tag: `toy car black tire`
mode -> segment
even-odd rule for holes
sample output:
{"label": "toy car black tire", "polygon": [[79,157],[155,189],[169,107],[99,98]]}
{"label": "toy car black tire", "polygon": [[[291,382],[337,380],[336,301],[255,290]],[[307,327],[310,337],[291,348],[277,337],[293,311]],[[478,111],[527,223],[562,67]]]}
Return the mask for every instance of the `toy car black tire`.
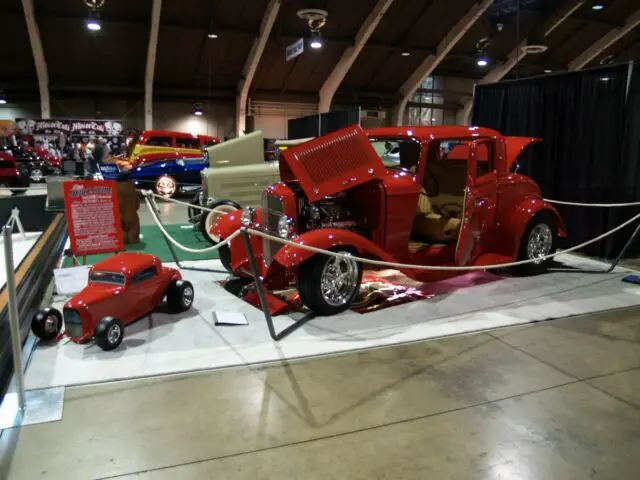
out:
{"label": "toy car black tire", "polygon": [[[208,231],[208,227],[211,223],[209,220],[210,215],[215,212],[201,211],[199,226],[201,232],[207,241],[214,245],[218,243],[210,235]],[[241,209],[242,207],[238,204],[230,200],[219,200],[214,203],[210,206],[207,207],[215,210],[215,209],[219,207],[232,207],[235,209]]]}
{"label": "toy car black tire", "polygon": [[39,338],[43,340],[52,340],[59,334],[62,328],[63,318],[61,313],[56,309],[48,307],[37,312],[34,316],[31,323],[31,328],[34,334]]}
{"label": "toy car black tire", "polygon": [[189,281],[183,280],[177,280],[170,285],[167,291],[167,304],[170,310],[176,313],[184,312],[190,309],[193,304],[194,298],[194,290],[193,286]]}
{"label": "toy car black tire", "polygon": [[[329,303],[321,288],[322,279],[325,271],[325,266],[336,257],[326,256],[328,255],[317,254],[306,260],[300,267],[298,275],[298,289],[301,301],[308,308],[314,312],[323,315],[333,315],[347,310],[359,293],[362,276],[362,265],[357,262],[349,260],[347,269],[351,271],[347,281],[350,283],[349,290],[351,290],[342,302],[334,304]],[[353,252],[345,249],[335,250],[341,253],[352,254]]]}
{"label": "toy car black tire", "polygon": [[[557,245],[557,223],[555,217],[549,212],[544,211],[536,214],[529,222],[523,234],[519,251],[518,261],[531,259],[528,253],[528,247],[529,239],[533,230],[537,227],[541,226],[545,226],[551,231],[551,247],[548,254],[552,254],[556,252]],[[553,262],[553,258],[549,258],[539,263],[528,263],[514,267],[514,272],[520,276],[529,276],[542,274],[546,272]]]}
{"label": "toy car black tire", "polygon": [[124,327],[122,323],[119,319],[112,317],[105,317],[100,320],[97,327],[96,327],[94,336],[95,338],[95,342],[103,351],[109,351],[118,347],[121,343],[124,336]]}

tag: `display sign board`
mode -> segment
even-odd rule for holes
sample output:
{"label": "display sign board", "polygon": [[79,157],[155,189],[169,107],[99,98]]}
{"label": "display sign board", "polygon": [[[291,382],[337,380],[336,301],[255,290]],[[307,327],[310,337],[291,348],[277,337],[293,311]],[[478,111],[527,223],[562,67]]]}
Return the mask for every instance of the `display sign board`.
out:
{"label": "display sign board", "polygon": [[29,119],[17,118],[15,124],[17,133],[20,135],[32,134],[30,135],[62,134],[71,135],[97,135],[109,137],[114,136],[121,136],[123,131],[123,126],[121,121],[117,120],[80,120],[58,119]]}
{"label": "display sign board", "polygon": [[289,61],[298,56],[304,52],[304,40],[305,39],[301,38],[292,44],[286,47],[285,52],[286,61]]}
{"label": "display sign board", "polygon": [[116,181],[68,181],[64,183],[64,194],[66,217],[72,252],[77,256],[82,256],[100,253],[118,252],[124,249],[122,229],[118,202],[117,185]]}

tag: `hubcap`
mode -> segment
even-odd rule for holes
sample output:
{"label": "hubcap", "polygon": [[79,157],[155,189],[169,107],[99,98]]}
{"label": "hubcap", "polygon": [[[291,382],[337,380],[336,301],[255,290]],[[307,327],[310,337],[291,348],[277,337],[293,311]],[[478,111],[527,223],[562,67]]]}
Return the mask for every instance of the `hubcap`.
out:
{"label": "hubcap", "polygon": [[110,344],[116,344],[121,334],[121,330],[119,325],[113,324],[109,329],[107,335],[107,339]]}
{"label": "hubcap", "polygon": [[535,226],[530,233],[528,241],[527,250],[528,258],[532,260],[537,259],[534,263],[539,264],[544,261],[541,258],[551,253],[553,242],[553,234],[550,227],[546,223],[542,223]]}
{"label": "hubcap", "polygon": [[38,182],[42,180],[43,176],[43,174],[41,170],[39,169],[33,169],[30,176],[33,181]]}
{"label": "hubcap", "polygon": [[358,267],[356,261],[335,257],[331,257],[326,263],[321,274],[321,293],[324,300],[327,304],[336,307],[342,306],[350,301],[357,287],[358,271]]}
{"label": "hubcap", "polygon": [[229,205],[221,205],[216,207],[210,212],[208,212],[206,218],[205,222],[206,232],[211,238],[214,242],[219,242],[219,237],[211,234],[211,229],[215,222],[221,217],[231,212],[236,210],[236,208]]}
{"label": "hubcap", "polygon": [[186,308],[190,307],[193,301],[194,295],[194,293],[193,288],[188,286],[184,288],[183,293],[183,303]]}
{"label": "hubcap", "polygon": [[44,325],[45,331],[49,333],[54,332],[55,332],[57,328],[58,320],[54,315],[49,315],[45,318]]}
{"label": "hubcap", "polygon": [[157,182],[157,190],[159,195],[166,196],[171,196],[175,194],[177,186],[175,181],[169,177],[161,177]]}

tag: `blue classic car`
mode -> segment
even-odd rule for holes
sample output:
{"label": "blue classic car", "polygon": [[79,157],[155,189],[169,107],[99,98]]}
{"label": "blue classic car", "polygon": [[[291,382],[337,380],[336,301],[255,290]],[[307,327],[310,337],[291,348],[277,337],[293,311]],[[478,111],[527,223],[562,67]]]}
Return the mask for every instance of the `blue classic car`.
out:
{"label": "blue classic car", "polygon": [[[131,168],[130,175],[136,186],[140,188],[153,188],[157,194],[167,197],[174,197],[178,192],[201,187],[201,177],[200,172],[209,166],[208,156],[205,154],[200,156],[191,158],[186,157],[177,159],[171,158],[140,164]],[[99,166],[105,180],[115,180],[119,178],[121,173],[121,167],[116,164],[106,163]]]}

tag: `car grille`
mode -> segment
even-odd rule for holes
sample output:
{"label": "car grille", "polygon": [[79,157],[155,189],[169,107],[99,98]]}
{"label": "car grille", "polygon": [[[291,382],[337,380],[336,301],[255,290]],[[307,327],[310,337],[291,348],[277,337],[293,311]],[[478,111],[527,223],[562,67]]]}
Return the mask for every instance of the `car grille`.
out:
{"label": "car grille", "polygon": [[82,337],[83,333],[83,328],[81,319],[80,315],[77,311],[69,309],[63,309],[63,315],[66,335],[73,338],[78,338]]}
{"label": "car grille", "polygon": [[[278,235],[278,224],[279,220],[284,213],[284,206],[282,200],[278,197],[272,196],[265,192],[264,191],[262,200],[263,212],[263,228],[268,232],[275,235]],[[263,239],[263,256],[265,264],[269,265],[273,257],[282,246],[282,244],[267,239]]]}

